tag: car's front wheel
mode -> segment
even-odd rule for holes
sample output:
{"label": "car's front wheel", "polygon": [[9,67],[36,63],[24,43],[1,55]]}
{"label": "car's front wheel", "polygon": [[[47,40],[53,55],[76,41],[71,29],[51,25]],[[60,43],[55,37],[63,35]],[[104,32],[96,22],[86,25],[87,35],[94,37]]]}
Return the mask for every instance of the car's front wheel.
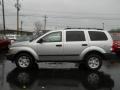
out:
{"label": "car's front wheel", "polygon": [[100,68],[102,64],[102,57],[99,55],[95,54],[92,54],[88,55],[85,59],[85,63],[88,69],[92,70],[96,70],[100,69]]}
{"label": "car's front wheel", "polygon": [[25,69],[32,66],[34,63],[33,62],[33,58],[30,54],[26,53],[21,53],[17,55],[15,60],[16,66],[18,66],[20,68]]}

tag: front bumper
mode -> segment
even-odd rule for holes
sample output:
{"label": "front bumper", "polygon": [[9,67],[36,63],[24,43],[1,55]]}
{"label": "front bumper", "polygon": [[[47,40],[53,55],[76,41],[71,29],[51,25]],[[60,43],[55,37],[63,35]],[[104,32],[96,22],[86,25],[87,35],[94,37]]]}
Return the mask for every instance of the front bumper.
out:
{"label": "front bumper", "polygon": [[104,55],[106,61],[107,60],[120,60],[120,55],[118,55],[115,53],[107,53]]}

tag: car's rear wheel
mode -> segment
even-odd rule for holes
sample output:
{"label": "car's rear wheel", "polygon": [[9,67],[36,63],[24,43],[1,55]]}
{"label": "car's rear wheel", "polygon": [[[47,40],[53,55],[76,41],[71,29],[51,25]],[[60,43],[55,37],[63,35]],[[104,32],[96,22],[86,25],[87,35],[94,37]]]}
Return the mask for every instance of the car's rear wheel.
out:
{"label": "car's rear wheel", "polygon": [[34,63],[33,61],[35,60],[33,58],[30,54],[26,53],[21,53],[17,55],[16,58],[15,62],[17,67],[24,69],[31,67]]}
{"label": "car's rear wheel", "polygon": [[102,57],[100,55],[96,54],[92,54],[88,55],[85,59],[85,63],[88,69],[93,70],[97,70],[101,68],[102,62]]}

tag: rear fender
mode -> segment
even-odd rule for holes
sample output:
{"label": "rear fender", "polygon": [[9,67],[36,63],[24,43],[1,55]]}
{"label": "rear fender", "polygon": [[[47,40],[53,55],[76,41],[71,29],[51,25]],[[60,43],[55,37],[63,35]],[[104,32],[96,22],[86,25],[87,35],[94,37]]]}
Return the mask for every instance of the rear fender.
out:
{"label": "rear fender", "polygon": [[95,46],[93,46],[86,48],[80,55],[80,60],[83,60],[85,55],[90,52],[94,51],[98,52],[102,54],[106,53],[107,52],[103,49],[99,47]]}

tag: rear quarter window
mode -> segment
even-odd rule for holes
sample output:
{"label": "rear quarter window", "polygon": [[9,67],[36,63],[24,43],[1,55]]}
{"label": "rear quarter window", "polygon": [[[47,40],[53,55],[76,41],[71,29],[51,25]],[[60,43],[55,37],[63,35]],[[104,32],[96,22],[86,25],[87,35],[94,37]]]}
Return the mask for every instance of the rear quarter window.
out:
{"label": "rear quarter window", "polygon": [[88,31],[91,41],[103,41],[108,40],[108,39],[105,33],[104,32],[94,31]]}

